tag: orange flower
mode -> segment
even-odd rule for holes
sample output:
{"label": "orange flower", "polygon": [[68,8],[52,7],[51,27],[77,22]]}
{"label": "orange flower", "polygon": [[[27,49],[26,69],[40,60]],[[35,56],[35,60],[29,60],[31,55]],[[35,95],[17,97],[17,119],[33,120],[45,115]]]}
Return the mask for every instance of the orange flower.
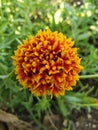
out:
{"label": "orange flower", "polygon": [[81,59],[78,57],[77,52],[77,48],[75,48],[73,47],[74,43],[70,38],[66,38],[62,33],[58,33],[57,31],[53,32],[52,33],[49,29],[44,31],[40,30],[35,37],[34,37],[30,35],[28,39],[23,41],[23,44],[18,46],[18,49],[15,51],[15,55],[11,57],[14,61],[13,63],[15,67],[15,72],[19,81],[24,87],[24,88],[28,88],[34,95],[38,96],[42,95],[43,96],[49,95],[53,96],[64,95],[64,92],[67,90],[72,90],[72,86],[75,86],[76,84],[76,80],[80,79],[78,74],[81,70],[83,68],[80,64]]}

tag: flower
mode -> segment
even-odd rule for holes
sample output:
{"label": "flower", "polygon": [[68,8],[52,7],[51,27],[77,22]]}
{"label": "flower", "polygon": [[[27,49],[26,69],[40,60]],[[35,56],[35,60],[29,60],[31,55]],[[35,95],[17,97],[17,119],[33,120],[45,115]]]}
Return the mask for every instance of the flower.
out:
{"label": "flower", "polygon": [[68,90],[72,90],[72,86],[76,86],[76,82],[79,78],[79,73],[82,69],[83,68],[80,64],[81,59],[78,57],[77,52],[77,48],[75,48],[73,47],[74,43],[70,38],[68,38],[61,33],[56,32],[58,31],[52,32],[50,29],[42,31],[41,29],[34,38],[31,34],[28,38],[28,39],[23,41],[23,44],[19,45],[17,49],[14,53],[15,53],[14,56],[12,56],[14,67],[15,65],[15,72],[17,76],[16,78],[19,80],[20,84],[21,84],[25,87],[23,88],[28,88],[34,95],[39,96],[44,96],[48,95],[55,96],[64,95],[65,91]]}

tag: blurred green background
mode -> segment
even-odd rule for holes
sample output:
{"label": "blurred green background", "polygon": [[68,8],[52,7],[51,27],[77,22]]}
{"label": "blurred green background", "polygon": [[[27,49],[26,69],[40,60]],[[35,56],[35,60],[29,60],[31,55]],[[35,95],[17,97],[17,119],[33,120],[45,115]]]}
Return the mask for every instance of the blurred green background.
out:
{"label": "blurred green background", "polygon": [[[62,97],[50,99],[48,98],[36,97],[27,90],[23,90],[22,86],[18,82],[13,71],[14,69],[12,62],[11,55],[12,57],[14,51],[17,47],[22,41],[22,40],[27,38],[29,34],[35,35],[41,29],[46,29],[50,28],[52,31],[56,31],[61,32],[68,37],[71,37],[75,42],[75,47],[79,48],[78,52],[80,57],[82,58],[81,64],[85,67],[80,74],[81,75],[94,74],[98,74],[98,0],[0,0],[0,108],[10,112],[18,115],[21,119],[29,121],[33,120],[35,124],[40,128],[48,130],[45,126],[43,126],[41,122],[45,116],[45,115],[49,115],[54,114],[60,115],[65,118],[70,122],[69,117],[73,109],[79,109],[84,108],[90,111],[92,107],[98,109],[98,78],[82,79],[81,77],[76,86],[72,92],[66,92],[64,96]],[[70,123],[66,128],[66,130],[71,128],[69,128]],[[65,126],[63,129],[61,130],[65,130]]]}

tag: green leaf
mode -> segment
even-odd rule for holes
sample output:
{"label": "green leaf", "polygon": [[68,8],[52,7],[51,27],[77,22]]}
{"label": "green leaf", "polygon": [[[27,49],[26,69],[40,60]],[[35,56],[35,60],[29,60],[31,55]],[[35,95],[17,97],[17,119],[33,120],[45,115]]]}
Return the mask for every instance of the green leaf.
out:
{"label": "green leaf", "polygon": [[[6,73],[7,69],[7,66],[2,63],[0,63],[0,74],[2,74]],[[1,75],[0,78],[3,78]]]}
{"label": "green leaf", "polygon": [[11,71],[11,72],[5,75],[0,75],[0,79],[4,79],[3,80],[11,76],[12,76],[14,71]]}
{"label": "green leaf", "polygon": [[36,109],[37,109],[41,110],[39,111],[46,110],[49,105],[49,100],[45,97],[43,97],[36,105]]}
{"label": "green leaf", "polygon": [[64,97],[66,100],[68,102],[74,105],[82,107],[89,107],[87,106],[98,108],[98,99],[88,96],[84,94],[79,93],[69,92],[70,93],[66,93]]}
{"label": "green leaf", "polygon": [[87,33],[79,34],[79,36],[77,38],[78,41],[86,39],[90,37],[91,33],[89,32],[85,32]]}

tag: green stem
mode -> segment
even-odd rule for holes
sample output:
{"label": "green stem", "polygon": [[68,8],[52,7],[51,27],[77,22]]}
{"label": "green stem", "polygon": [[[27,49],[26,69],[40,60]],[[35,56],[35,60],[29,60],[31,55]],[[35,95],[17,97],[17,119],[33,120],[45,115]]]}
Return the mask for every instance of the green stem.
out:
{"label": "green stem", "polygon": [[93,74],[91,75],[83,75],[79,76],[81,80],[82,79],[86,79],[93,78],[98,78],[98,74]]}

